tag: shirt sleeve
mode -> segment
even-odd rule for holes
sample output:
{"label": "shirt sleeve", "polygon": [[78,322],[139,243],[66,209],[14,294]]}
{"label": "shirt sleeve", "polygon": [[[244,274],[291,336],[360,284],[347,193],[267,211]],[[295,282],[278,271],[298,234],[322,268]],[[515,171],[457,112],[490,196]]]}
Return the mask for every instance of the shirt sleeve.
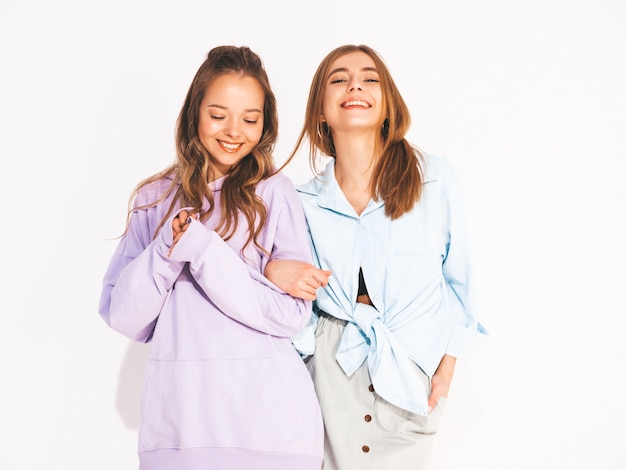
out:
{"label": "shirt sleeve", "polygon": [[[224,314],[252,328],[275,336],[290,337],[304,327],[309,320],[311,312],[311,302],[295,298],[282,291],[261,274],[262,267],[251,266],[243,261],[238,253],[223,240],[216,232],[205,227],[202,223],[191,219],[189,227],[172,252],[172,258],[180,263],[189,262],[190,272],[200,287],[213,304]],[[266,202],[273,214],[267,221],[272,225],[263,230],[272,233],[271,257],[296,259],[311,262],[310,244],[308,240],[303,209],[294,188],[293,192],[279,198],[274,197]]]}
{"label": "shirt sleeve", "polygon": [[172,243],[172,235],[171,222],[165,223],[158,236],[152,241],[152,225],[149,214],[155,214],[154,209],[139,209],[132,212],[127,232],[118,244],[104,277],[99,309],[99,313],[111,328],[136,341],[146,342],[150,340],[159,314],[176,280],[183,268],[185,263],[168,258],[167,254]]}
{"label": "shirt sleeve", "polygon": [[444,301],[452,319],[452,330],[446,353],[455,357],[462,358],[471,355],[482,343],[488,334],[483,326],[477,321],[474,310],[473,277],[471,267],[470,247],[466,225],[460,185],[456,172],[453,167],[449,166],[445,174],[444,199],[445,216],[448,238],[447,252],[443,262],[443,274],[445,281],[445,292]]}

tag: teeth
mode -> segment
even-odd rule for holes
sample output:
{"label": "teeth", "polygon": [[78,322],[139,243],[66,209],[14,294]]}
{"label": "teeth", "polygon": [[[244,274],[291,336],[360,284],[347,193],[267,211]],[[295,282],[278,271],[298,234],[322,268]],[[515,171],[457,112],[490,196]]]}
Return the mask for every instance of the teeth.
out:
{"label": "teeth", "polygon": [[228,143],[223,141],[220,141],[221,146],[225,148],[226,150],[233,151],[237,150],[241,145],[241,144]]}
{"label": "teeth", "polygon": [[369,107],[369,105],[367,102],[359,100],[353,100],[351,101],[345,102],[343,106],[346,107],[356,106],[365,107]]}

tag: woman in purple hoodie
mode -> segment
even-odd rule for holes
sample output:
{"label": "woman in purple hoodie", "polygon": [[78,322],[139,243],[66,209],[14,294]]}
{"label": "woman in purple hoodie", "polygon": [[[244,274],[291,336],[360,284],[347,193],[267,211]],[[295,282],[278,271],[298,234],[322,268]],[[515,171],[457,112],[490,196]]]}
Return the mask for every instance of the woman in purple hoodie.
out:
{"label": "woman in purple hoodie", "polygon": [[141,470],[196,470],[225,469],[320,470],[323,451],[323,427],[319,407],[309,373],[289,339],[309,321],[311,303],[284,293],[262,275],[270,258],[312,261],[304,214],[298,195],[288,177],[276,172],[273,157],[278,121],[275,98],[260,58],[247,47],[220,46],[211,50],[193,79],[177,121],[176,143],[177,157],[173,165],[141,182],[135,190],[127,227],[104,277],[99,312],[110,327],[135,341],[152,342],[144,380],[139,437],[139,458]]}

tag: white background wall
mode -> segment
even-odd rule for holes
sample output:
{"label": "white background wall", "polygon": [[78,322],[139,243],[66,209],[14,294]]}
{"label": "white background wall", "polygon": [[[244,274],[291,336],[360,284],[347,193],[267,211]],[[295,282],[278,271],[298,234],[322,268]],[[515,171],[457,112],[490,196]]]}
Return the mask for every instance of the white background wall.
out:
{"label": "white background wall", "polygon": [[[0,260],[0,469],[99,470],[136,468],[137,411],[146,345],[133,344],[108,328],[96,313],[101,279],[116,242],[110,240],[123,229],[127,197],[136,182],[172,162],[174,122],[192,78],[209,49],[220,44],[249,45],[263,57],[279,102],[281,129],[277,158],[282,163],[301,125],[310,80],[318,63],[329,50],[344,43],[367,43],[383,55],[412,111],[411,140],[426,151],[447,155],[462,173],[479,285],[479,315],[492,337],[473,359],[459,364],[446,419],[437,442],[434,470],[625,469],[626,360],[626,189],[626,5],[621,0],[431,1],[424,0],[273,2],[252,1],[2,0],[0,7],[0,153],[3,168],[0,195],[4,216]],[[296,183],[310,177],[304,156],[286,170]]]}

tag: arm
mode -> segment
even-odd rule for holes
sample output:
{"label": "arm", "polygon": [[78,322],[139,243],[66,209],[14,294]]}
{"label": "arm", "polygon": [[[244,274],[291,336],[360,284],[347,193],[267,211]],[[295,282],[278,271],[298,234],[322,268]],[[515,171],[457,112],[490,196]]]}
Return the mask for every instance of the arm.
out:
{"label": "arm", "polygon": [[448,237],[447,250],[442,267],[443,276],[445,280],[445,300],[446,306],[452,318],[452,330],[446,353],[442,358],[431,380],[431,393],[428,400],[428,407],[429,413],[435,407],[440,397],[447,397],[449,392],[455,368],[457,358],[468,355],[479,346],[486,335],[485,331],[475,318],[473,308],[472,288],[473,289],[468,237],[466,230],[459,183],[452,167],[447,167],[444,191],[445,225]]}
{"label": "arm", "polygon": [[168,258],[169,248],[172,242],[172,232],[171,225],[166,224],[154,241],[151,236],[152,224],[149,217],[155,217],[155,209],[136,211],[132,214],[128,230],[118,245],[104,277],[99,309],[99,313],[111,328],[136,341],[149,341],[157,319],[175,281],[182,270],[184,264]]}
{"label": "arm", "polygon": [[445,162],[441,168],[442,185],[441,190],[441,206],[443,210],[443,229],[447,236],[446,251],[442,266],[442,272],[444,280],[444,307],[451,319],[452,327],[446,351],[431,379],[431,393],[428,400],[428,412],[432,411],[441,397],[447,397],[454,373],[457,357],[467,357],[480,345],[486,336],[486,332],[475,317],[473,307],[473,283],[468,236],[466,226],[460,185],[454,168]]}
{"label": "arm", "polygon": [[[208,229],[202,224],[192,219],[171,253],[171,259],[189,263],[191,274],[212,303],[224,314],[254,329],[277,336],[289,337],[301,329],[309,320],[311,313],[311,301],[295,298],[281,290],[263,275],[261,266],[250,266],[241,259],[239,254],[215,232]],[[305,263],[311,263],[310,243],[307,235],[304,214],[297,195],[291,185],[291,189],[283,187],[276,188],[266,202],[271,213],[264,234],[270,238],[272,258],[298,259]]]}
{"label": "arm", "polygon": [[442,271],[445,282],[444,301],[452,321],[452,331],[446,353],[457,358],[467,357],[480,346],[486,337],[486,331],[477,320],[474,311],[474,281],[471,263],[469,237],[467,231],[459,181],[454,170],[450,167],[446,173],[444,190],[445,226],[448,235],[446,255],[443,261]]}

